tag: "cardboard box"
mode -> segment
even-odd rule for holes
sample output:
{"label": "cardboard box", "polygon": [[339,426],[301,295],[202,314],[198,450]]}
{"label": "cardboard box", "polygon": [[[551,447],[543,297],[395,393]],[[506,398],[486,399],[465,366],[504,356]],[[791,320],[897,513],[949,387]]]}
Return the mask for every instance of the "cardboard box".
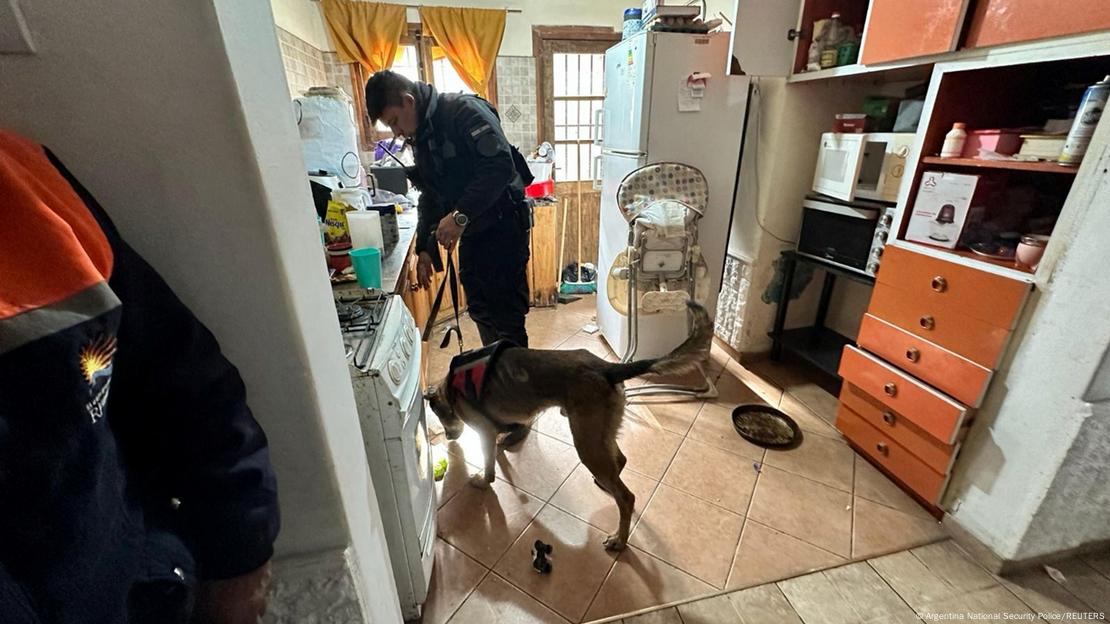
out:
{"label": "cardboard box", "polygon": [[911,211],[905,238],[908,240],[951,249],[956,248],[964,228],[968,221],[968,215],[980,176],[936,171],[925,171],[922,176],[917,195]]}

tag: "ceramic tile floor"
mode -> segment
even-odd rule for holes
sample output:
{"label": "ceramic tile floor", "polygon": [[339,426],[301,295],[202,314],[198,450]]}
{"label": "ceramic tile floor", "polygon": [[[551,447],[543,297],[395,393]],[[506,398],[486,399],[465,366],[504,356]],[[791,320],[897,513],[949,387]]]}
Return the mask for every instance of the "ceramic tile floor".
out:
{"label": "ceramic tile floor", "polygon": [[[946,535],[935,521],[872,466],[856,456],[833,427],[836,397],[802,369],[766,361],[744,368],[715,348],[710,373],[716,376],[721,397],[709,402],[649,402],[630,405],[618,442],[629,461],[622,478],[637,497],[629,548],[618,554],[606,552],[600,542],[617,526],[616,504],[594,484],[573,449],[566,421],[556,410],[539,415],[527,440],[497,458],[497,482],[485,492],[466,485],[468,476],[483,463],[476,437],[469,431],[458,441],[435,446],[435,452],[449,457],[449,469],[441,484],[436,571],[423,622],[431,624],[474,622],[522,623],[592,621],[729,590],[749,587],[936,542]],[[535,309],[527,317],[533,348],[587,348],[604,357],[615,358],[598,336],[581,331],[593,318],[594,300],[588,298],[556,309]],[[736,404],[755,402],[779,406],[796,420],[804,431],[805,441],[793,451],[765,451],[740,439],[731,426],[730,411]],[[530,548],[537,538],[554,545],[552,573],[540,576],[531,569]],[[431,348],[430,379],[442,377],[453,351]],[[463,329],[467,347],[480,344],[472,323],[466,319]]]}
{"label": "ceramic tile floor", "polygon": [[1062,581],[1053,580],[1042,566],[1003,578],[990,573],[978,565],[952,541],[946,540],[925,546],[748,588],[625,617],[604,620],[616,624],[817,624],[903,623],[942,621],[1010,622],[1082,620],[1105,621],[1110,611],[1110,552],[1080,557],[1051,565],[1063,573]]}

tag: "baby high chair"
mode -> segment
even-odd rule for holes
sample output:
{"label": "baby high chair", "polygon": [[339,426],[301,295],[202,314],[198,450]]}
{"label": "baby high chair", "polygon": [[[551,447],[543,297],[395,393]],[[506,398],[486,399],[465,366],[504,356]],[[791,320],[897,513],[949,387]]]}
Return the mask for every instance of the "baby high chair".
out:
{"label": "baby high chair", "polygon": [[[704,304],[708,294],[707,268],[698,243],[698,221],[704,215],[708,202],[708,185],[702,171],[681,163],[665,162],[648,165],[632,172],[623,179],[617,191],[617,206],[629,224],[627,248],[618,255],[610,271],[606,292],[615,310],[629,317],[629,342],[621,361],[632,361],[637,351],[640,316],[671,312],[685,312],[687,300],[693,299]],[[676,394],[700,398],[716,397],[717,392],[713,382],[699,364],[703,383],[688,386],[680,384],[648,384],[627,389],[625,395]],[[687,320],[687,336],[691,329]]]}

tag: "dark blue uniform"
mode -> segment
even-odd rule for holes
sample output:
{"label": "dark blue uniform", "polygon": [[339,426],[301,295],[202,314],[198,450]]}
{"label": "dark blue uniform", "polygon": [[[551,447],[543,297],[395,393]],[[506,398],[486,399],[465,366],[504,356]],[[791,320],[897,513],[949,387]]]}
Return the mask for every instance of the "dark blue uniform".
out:
{"label": "dark blue uniform", "polygon": [[175,623],[188,616],[192,586],[199,580],[230,578],[254,570],[270,559],[279,524],[276,486],[264,435],[246,405],[244,385],[208,330],[191,314],[150,266],[125,244],[93,198],[44,149],[0,130],[0,334],[0,622],[7,624],[64,624]]}
{"label": "dark blue uniform", "polygon": [[417,105],[420,121],[414,140],[416,167],[413,183],[421,190],[416,250],[428,252],[437,263],[439,256],[433,230],[443,217],[455,210],[466,215],[470,221],[463,233],[459,248],[459,276],[465,290],[469,314],[478,327],[484,345],[503,338],[523,347],[528,345],[525,320],[529,305],[529,289],[526,272],[529,253],[530,212],[524,198],[524,181],[518,168],[524,161],[514,159],[513,149],[505,137],[495,110],[488,102],[476,96],[461,94],[439,94],[429,85],[418,83]]}

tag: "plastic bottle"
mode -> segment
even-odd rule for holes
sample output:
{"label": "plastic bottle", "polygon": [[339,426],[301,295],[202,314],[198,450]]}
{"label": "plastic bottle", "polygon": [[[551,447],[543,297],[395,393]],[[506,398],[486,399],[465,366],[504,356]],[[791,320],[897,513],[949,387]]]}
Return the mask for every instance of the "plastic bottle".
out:
{"label": "plastic bottle", "polygon": [[822,69],[828,68],[836,66],[837,60],[838,46],[844,39],[844,29],[840,19],[841,17],[838,12],[833,12],[825,26],[820,58],[820,65]]}
{"label": "plastic bottle", "polygon": [[967,135],[965,128],[967,124],[958,122],[953,124],[953,128],[945,135],[945,139],[940,154],[941,158],[956,158],[961,156],[966,141]]}

